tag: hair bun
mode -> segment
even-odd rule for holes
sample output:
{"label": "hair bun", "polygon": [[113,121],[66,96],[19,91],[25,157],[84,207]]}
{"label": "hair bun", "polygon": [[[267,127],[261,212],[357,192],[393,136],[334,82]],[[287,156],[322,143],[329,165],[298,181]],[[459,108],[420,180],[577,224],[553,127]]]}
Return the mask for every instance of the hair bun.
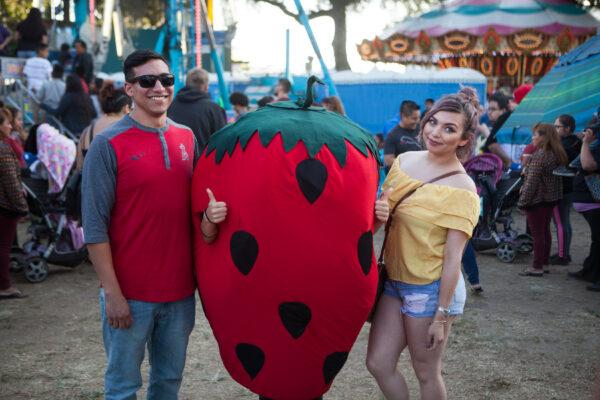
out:
{"label": "hair bun", "polygon": [[459,92],[458,95],[464,99],[477,109],[479,108],[480,104],[479,98],[477,92],[474,88],[470,87],[462,87]]}
{"label": "hair bun", "polygon": [[115,90],[112,84],[104,84],[99,93],[99,98],[102,102],[102,100],[111,98],[115,96]]}

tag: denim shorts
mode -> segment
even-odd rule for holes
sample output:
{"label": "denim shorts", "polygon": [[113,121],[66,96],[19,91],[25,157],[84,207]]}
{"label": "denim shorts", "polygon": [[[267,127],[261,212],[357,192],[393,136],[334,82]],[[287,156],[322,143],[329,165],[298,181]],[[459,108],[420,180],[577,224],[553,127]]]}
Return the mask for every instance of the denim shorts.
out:
{"label": "denim shorts", "polygon": [[[430,284],[422,285],[410,284],[398,281],[390,280],[386,280],[384,287],[384,294],[400,299],[402,302],[401,313],[412,317],[419,318],[433,317],[437,311],[439,299],[440,284],[440,280],[435,281]],[[462,315],[466,299],[466,292],[464,280],[461,274],[458,280],[456,288],[449,307],[450,315]]]}

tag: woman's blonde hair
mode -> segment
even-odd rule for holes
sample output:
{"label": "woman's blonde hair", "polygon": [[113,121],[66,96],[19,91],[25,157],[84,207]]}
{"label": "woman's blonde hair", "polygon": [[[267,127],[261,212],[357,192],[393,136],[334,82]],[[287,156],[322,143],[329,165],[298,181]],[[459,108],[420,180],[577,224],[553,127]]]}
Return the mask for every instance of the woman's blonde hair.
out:
{"label": "woman's blonde hair", "polygon": [[423,132],[426,125],[432,116],[441,111],[463,114],[464,118],[464,128],[461,138],[468,141],[466,145],[457,148],[457,157],[460,159],[472,153],[475,142],[475,134],[479,124],[480,110],[480,105],[477,93],[472,87],[463,87],[458,93],[444,96],[434,104],[430,110],[425,114],[421,120],[419,138],[423,143]]}

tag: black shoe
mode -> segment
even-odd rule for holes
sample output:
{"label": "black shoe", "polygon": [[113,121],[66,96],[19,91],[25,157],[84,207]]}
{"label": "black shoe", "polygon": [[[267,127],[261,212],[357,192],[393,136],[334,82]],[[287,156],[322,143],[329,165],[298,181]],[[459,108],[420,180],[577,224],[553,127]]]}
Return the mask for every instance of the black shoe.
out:
{"label": "black shoe", "polygon": [[586,288],[587,290],[596,292],[600,292],[600,281],[597,282],[591,285]]}
{"label": "black shoe", "polygon": [[570,260],[566,257],[560,257],[557,255],[555,255],[550,257],[550,264],[555,265],[559,265],[564,266],[569,265]]}
{"label": "black shoe", "polygon": [[577,170],[575,169],[564,166],[561,166],[552,171],[553,175],[557,176],[566,177],[575,177],[577,174]]}
{"label": "black shoe", "polygon": [[569,272],[567,273],[568,277],[576,279],[585,281],[586,280],[583,273],[582,274],[582,270],[574,272]]}

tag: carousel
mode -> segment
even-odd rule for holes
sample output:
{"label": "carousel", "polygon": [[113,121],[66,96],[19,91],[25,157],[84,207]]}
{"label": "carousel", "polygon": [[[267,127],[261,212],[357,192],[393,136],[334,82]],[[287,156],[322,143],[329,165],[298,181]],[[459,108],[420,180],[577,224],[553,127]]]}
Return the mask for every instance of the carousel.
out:
{"label": "carousel", "polygon": [[357,47],[362,59],[375,62],[390,62],[427,65],[436,65],[441,68],[462,67],[476,69],[488,77],[489,89],[502,85],[518,86],[527,78],[537,81],[551,69],[559,57],[594,36],[600,23],[583,8],[568,0],[456,0],[447,2],[439,8],[416,17],[406,19],[372,40],[365,40]]}

